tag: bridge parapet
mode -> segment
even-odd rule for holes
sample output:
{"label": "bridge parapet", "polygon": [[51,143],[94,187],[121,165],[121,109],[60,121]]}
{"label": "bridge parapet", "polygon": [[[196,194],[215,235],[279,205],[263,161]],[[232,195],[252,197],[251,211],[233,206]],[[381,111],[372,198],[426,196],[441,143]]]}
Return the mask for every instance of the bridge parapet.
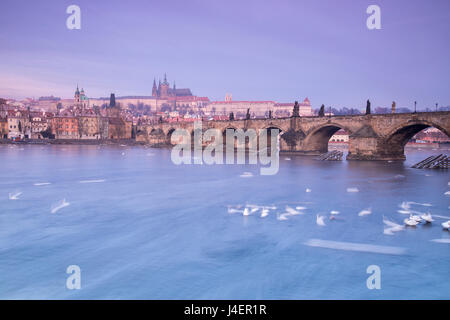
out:
{"label": "bridge parapet", "polygon": [[[245,130],[252,129],[258,132],[263,129],[276,128],[280,130],[281,151],[295,152],[300,154],[315,155],[327,152],[329,138],[340,129],[344,129],[349,135],[349,151],[347,159],[352,160],[395,160],[404,159],[404,146],[415,134],[428,127],[435,127],[450,136],[450,112],[430,112],[394,114],[351,115],[339,116],[280,118],[221,121],[202,121],[203,130],[215,128],[223,132],[228,128]],[[176,129],[184,129],[193,134],[194,130],[194,122],[179,122],[177,123],[161,123],[153,125],[144,126],[138,138],[151,144],[163,144],[170,145],[170,135]]]}

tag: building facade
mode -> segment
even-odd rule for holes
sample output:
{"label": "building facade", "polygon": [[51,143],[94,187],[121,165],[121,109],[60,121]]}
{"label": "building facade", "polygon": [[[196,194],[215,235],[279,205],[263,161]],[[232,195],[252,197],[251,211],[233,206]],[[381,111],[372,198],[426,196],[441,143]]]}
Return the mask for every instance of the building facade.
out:
{"label": "building facade", "polygon": [[12,140],[19,139],[30,138],[31,134],[31,126],[29,116],[29,112],[26,110],[10,110],[7,117],[8,125],[8,139],[14,139]]}
{"label": "building facade", "polygon": [[8,137],[8,121],[6,117],[0,117],[0,138],[3,139],[7,139]]}
{"label": "building facade", "polygon": [[341,129],[335,133],[330,139],[329,142],[334,143],[348,143],[349,139],[349,135],[345,130]]}
{"label": "building facade", "polygon": [[[232,111],[236,119],[245,118],[248,108],[252,118],[261,118],[268,117],[270,112],[272,112],[272,117],[277,118],[290,117],[293,111],[294,103],[277,103],[274,101],[233,101],[230,95],[227,94],[225,101],[215,101],[208,104],[205,109],[205,113],[211,117],[223,115],[224,116],[229,115]],[[312,116],[313,114],[311,104],[309,99],[305,98],[303,102],[299,103],[299,110],[300,116]]]}
{"label": "building facade", "polygon": [[52,132],[55,136],[56,139],[79,139],[80,135],[79,133],[78,118],[74,115],[72,111],[68,110],[63,110],[53,118],[52,123]]}
{"label": "building facade", "polygon": [[38,112],[30,112],[30,116],[31,134],[29,138],[34,139],[40,139],[44,138],[42,134],[42,132],[46,131],[48,129],[49,125],[47,119],[46,113]]}
{"label": "building facade", "polygon": [[92,109],[84,109],[78,117],[78,124],[80,139],[89,140],[97,140],[101,138],[99,126],[99,120],[100,116],[96,114]]}

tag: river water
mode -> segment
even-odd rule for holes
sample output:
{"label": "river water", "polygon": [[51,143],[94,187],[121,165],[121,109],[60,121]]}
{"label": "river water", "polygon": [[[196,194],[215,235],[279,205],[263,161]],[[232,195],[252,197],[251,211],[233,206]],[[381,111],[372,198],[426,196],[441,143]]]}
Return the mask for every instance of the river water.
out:
{"label": "river water", "polygon": [[[450,233],[441,227],[441,223],[450,219],[450,196],[445,194],[450,188],[450,176],[447,171],[410,169],[411,165],[434,153],[449,152],[445,150],[408,151],[406,162],[321,162],[312,158],[280,155],[280,171],[274,176],[260,176],[258,165],[174,165],[170,159],[170,150],[120,146],[84,146],[0,145],[0,298],[5,299],[450,299]],[[409,212],[431,212],[436,222],[394,232],[385,232],[384,218],[401,225]],[[67,269],[71,264],[81,268],[81,290],[70,290],[66,287]],[[369,290],[367,267],[379,266],[380,289]],[[259,206],[270,207],[263,218]],[[323,217],[324,227],[317,224],[317,214]]]}

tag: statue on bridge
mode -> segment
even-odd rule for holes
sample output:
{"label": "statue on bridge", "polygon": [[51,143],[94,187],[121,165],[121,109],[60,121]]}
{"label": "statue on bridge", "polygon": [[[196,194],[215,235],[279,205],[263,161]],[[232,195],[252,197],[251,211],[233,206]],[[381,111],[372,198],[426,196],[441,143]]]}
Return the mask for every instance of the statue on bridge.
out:
{"label": "statue on bridge", "polygon": [[318,116],[320,117],[324,117],[325,115],[325,107],[323,103],[320,108]]}
{"label": "statue on bridge", "polygon": [[292,117],[298,117],[300,116],[299,111],[299,106],[298,101],[295,101],[295,104],[294,104]]}
{"label": "statue on bridge", "polygon": [[394,114],[395,113],[396,103],[394,100],[392,103],[392,114]]}
{"label": "statue on bridge", "polygon": [[370,115],[371,113],[371,104],[369,100],[367,100],[366,111],[366,115]]}
{"label": "statue on bridge", "polygon": [[229,116],[229,120],[232,121],[234,120],[234,114],[232,111]]}
{"label": "statue on bridge", "polygon": [[246,116],[246,120],[249,120],[250,118],[250,108],[248,108],[247,111]]}
{"label": "statue on bridge", "polygon": [[272,119],[273,115],[272,117],[272,112],[273,111],[269,110],[268,117],[270,119]]}

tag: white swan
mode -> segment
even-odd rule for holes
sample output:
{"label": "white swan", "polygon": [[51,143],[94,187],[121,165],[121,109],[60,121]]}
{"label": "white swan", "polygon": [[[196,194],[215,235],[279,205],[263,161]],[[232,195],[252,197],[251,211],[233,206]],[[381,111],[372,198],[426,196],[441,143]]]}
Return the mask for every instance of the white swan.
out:
{"label": "white swan", "polygon": [[406,211],[409,211],[410,207],[410,202],[403,201],[403,202],[398,206],[402,209]]}
{"label": "white swan", "polygon": [[413,220],[417,222],[421,222],[422,220],[422,218],[418,215],[410,215],[410,220]]}
{"label": "white swan", "polygon": [[415,226],[419,224],[420,223],[416,221],[411,219],[406,218],[405,220],[404,218],[404,223],[408,226]]}
{"label": "white swan", "polygon": [[421,217],[424,221],[425,220],[426,223],[430,223],[434,221],[434,219],[433,219],[431,214],[429,213],[421,215]]}
{"label": "white swan", "polygon": [[289,215],[286,213],[283,214],[277,213],[277,220],[283,221],[288,220],[287,216]]}
{"label": "white swan", "polygon": [[361,211],[360,211],[358,215],[361,216],[370,215],[372,213],[371,208],[367,208],[369,209],[365,209]]}
{"label": "white swan", "polygon": [[442,223],[443,228],[445,229],[449,229],[450,227],[450,219],[449,221]]}
{"label": "white swan", "polygon": [[393,232],[396,232],[404,230],[404,226],[401,225],[391,221],[387,219],[383,216],[383,223],[389,227],[384,229],[384,234],[391,235],[393,235]]}
{"label": "white swan", "polygon": [[316,224],[320,226],[325,226],[324,217],[325,216],[319,216],[321,215],[317,214],[316,219]]}
{"label": "white swan", "polygon": [[68,202],[64,199],[57,204],[52,207],[51,212],[53,214],[60,210],[61,209],[70,205],[70,203]]}
{"label": "white swan", "polygon": [[250,214],[252,214],[260,209],[261,208],[255,207],[250,210]]}
{"label": "white swan", "polygon": [[261,218],[267,217],[269,213],[269,209],[267,208],[263,208],[261,214]]}
{"label": "white swan", "polygon": [[398,230],[402,229],[405,227],[401,225],[391,221],[387,219],[383,216],[383,223],[392,228],[396,228]]}
{"label": "white swan", "polygon": [[250,214],[250,210],[246,207],[243,212],[243,216],[249,216]]}
{"label": "white swan", "polygon": [[289,215],[296,215],[303,214],[303,212],[298,211],[288,206],[287,205],[285,209],[286,211]]}
{"label": "white swan", "polygon": [[228,213],[230,214],[239,213],[243,213],[243,210],[241,210],[233,208],[228,208]]}
{"label": "white swan", "polygon": [[250,172],[245,172],[239,176],[242,178],[248,178],[253,177],[253,174]]}
{"label": "white swan", "polygon": [[337,215],[341,212],[334,210],[333,210],[329,213],[333,215]]}
{"label": "white swan", "polygon": [[305,192],[310,193],[312,190],[308,188],[306,188]]}
{"label": "white swan", "polygon": [[20,195],[23,193],[21,192],[18,192],[14,193],[9,193],[9,199],[12,200],[18,200]]}

